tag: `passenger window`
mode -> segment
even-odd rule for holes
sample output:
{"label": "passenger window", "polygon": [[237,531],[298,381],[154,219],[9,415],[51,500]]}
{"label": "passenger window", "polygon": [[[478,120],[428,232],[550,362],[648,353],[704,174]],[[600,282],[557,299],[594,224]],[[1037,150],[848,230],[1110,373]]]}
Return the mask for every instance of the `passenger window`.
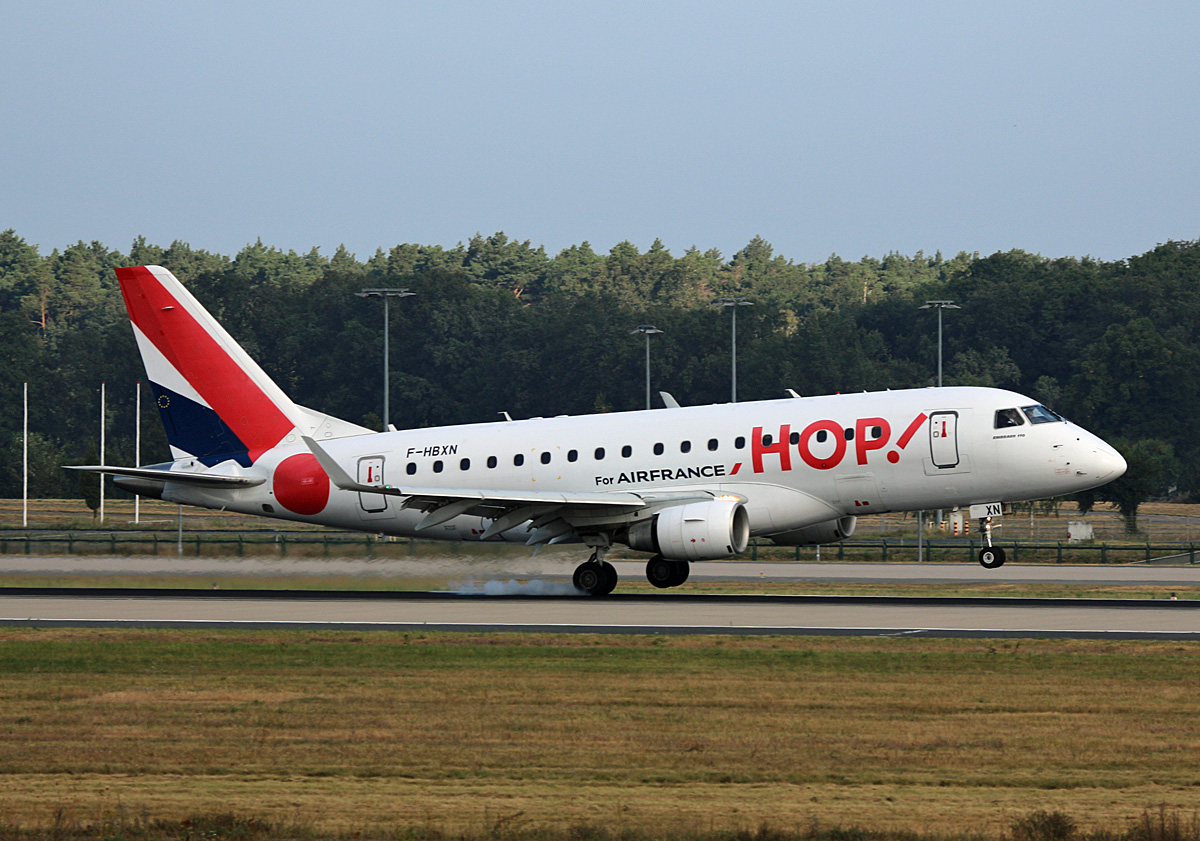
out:
{"label": "passenger window", "polygon": [[496,467],[498,462],[496,456],[489,456],[487,460],[487,468],[493,469]]}
{"label": "passenger window", "polygon": [[409,462],[406,467],[406,473],[409,475],[414,475],[417,471],[417,467],[416,463]]}
{"label": "passenger window", "polygon": [[789,443],[792,445],[798,445],[800,438],[800,433],[796,431],[792,431],[789,436]]}
{"label": "passenger window", "polygon": [[745,448],[745,440],[744,436],[739,436],[735,438],[734,444],[734,448],[739,450]]}
{"label": "passenger window", "polygon": [[717,451],[719,444],[718,439],[709,439],[708,443],[708,447],[709,451]]}
{"label": "passenger window", "polygon": [[578,458],[578,451],[574,449],[568,451],[567,458],[569,462],[576,462]]}
{"label": "passenger window", "polygon": [[622,457],[627,458],[631,457],[632,453],[632,447],[629,445],[624,445],[621,452]]}
{"label": "passenger window", "polygon": [[514,466],[522,466],[524,461],[524,455],[519,453],[513,456],[513,462]]}
{"label": "passenger window", "polygon": [[871,439],[879,439],[882,435],[882,428],[879,426],[875,426],[871,428]]}
{"label": "passenger window", "polygon": [[434,461],[432,466],[433,472],[438,473],[442,472],[444,465],[441,460]]}
{"label": "passenger window", "polygon": [[844,433],[844,437],[846,441],[850,441],[854,439],[854,428],[845,428]]}
{"label": "passenger window", "polygon": [[597,447],[594,452],[594,457],[597,461],[605,459],[605,449],[602,447]]}
{"label": "passenger window", "polygon": [[681,442],[680,447],[681,453],[689,453],[691,448],[691,442],[686,440]]}
{"label": "passenger window", "polygon": [[469,470],[470,466],[470,458],[463,458],[460,462],[460,470],[465,471]]}
{"label": "passenger window", "polygon": [[1024,420],[1016,408],[1009,408],[1007,409],[997,410],[995,414],[994,428],[999,429],[1014,427],[1023,425]]}
{"label": "passenger window", "polygon": [[771,446],[773,442],[773,436],[769,434],[764,434],[762,437],[762,446],[767,447]]}
{"label": "passenger window", "polygon": [[655,443],[653,447],[653,451],[654,455],[662,455],[664,451],[664,445],[661,443]]}
{"label": "passenger window", "polygon": [[542,464],[549,464],[551,460],[551,453],[548,451],[544,451],[540,457]]}
{"label": "passenger window", "polygon": [[828,432],[824,429],[819,429],[816,434],[816,439],[820,444],[826,441],[828,437]]}

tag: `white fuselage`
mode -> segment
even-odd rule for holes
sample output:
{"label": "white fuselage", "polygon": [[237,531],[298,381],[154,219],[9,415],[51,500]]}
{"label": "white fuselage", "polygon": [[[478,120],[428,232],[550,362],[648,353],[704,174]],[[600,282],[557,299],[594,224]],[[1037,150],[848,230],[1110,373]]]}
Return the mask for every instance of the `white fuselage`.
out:
{"label": "white fuselage", "polygon": [[[998,426],[997,411],[1035,406],[1036,401],[1008,390],[959,387],[851,394],[407,430],[320,440],[321,447],[360,483],[379,486],[573,493],[696,491],[734,494],[744,499],[752,535],[777,534],[846,516],[1040,498],[1072,493],[1103,484],[1124,470],[1124,460],[1100,438],[1067,421],[1037,422],[1024,416],[1019,425]],[[332,490],[319,512],[291,511],[276,498],[277,480],[254,488],[214,491],[168,483],[163,497],[174,501],[392,535],[414,535],[424,512],[403,507],[403,497]],[[419,533],[421,537],[478,540],[490,521],[478,516],[460,516]],[[286,440],[248,469],[228,467],[238,475],[272,477],[276,466],[307,449],[301,440]],[[496,539],[524,540],[527,530],[514,528]]]}

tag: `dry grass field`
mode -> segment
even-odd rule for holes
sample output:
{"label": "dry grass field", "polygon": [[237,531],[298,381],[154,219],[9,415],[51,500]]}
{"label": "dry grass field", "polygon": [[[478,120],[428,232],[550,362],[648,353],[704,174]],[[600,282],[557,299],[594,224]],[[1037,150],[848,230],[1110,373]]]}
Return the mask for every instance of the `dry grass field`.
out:
{"label": "dry grass field", "polygon": [[1123,826],[1149,809],[1194,815],[1200,804],[1200,648],[1186,644],[885,639],[634,637],[344,633],[19,630],[0,628],[0,812],[7,826],[45,827],[129,816],[177,823],[191,815],[225,813],[340,835],[469,834],[511,838],[581,826],[601,827],[613,837],[668,837],[685,831],[794,830],[823,826],[996,837],[1011,835],[1014,820],[1038,810],[1072,816],[1082,830]]}

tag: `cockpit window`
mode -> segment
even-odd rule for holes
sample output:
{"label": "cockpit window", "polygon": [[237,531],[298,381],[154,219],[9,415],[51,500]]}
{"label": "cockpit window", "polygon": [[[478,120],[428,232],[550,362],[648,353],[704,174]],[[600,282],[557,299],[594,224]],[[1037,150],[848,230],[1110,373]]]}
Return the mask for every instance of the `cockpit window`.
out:
{"label": "cockpit window", "polygon": [[1032,424],[1037,424],[1062,421],[1065,420],[1061,416],[1042,405],[1034,405],[1032,406],[1022,407],[1022,410],[1029,419]]}
{"label": "cockpit window", "polygon": [[1023,425],[1024,421],[1019,411],[1015,408],[996,410],[994,425],[996,429],[1001,429]]}

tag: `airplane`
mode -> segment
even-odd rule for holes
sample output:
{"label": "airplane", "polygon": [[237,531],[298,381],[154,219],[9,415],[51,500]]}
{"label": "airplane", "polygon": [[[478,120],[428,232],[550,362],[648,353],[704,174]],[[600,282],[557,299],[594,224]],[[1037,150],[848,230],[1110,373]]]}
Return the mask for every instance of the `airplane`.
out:
{"label": "airplane", "polygon": [[496,422],[377,432],[294,403],[169,271],[157,265],[115,269],[174,460],[135,468],[93,464],[73,469],[114,475],[114,484],[133,493],[194,506],[387,535],[459,541],[505,541],[533,545],[582,542],[592,553],[574,570],[573,583],[583,594],[605,596],[617,585],[617,572],[604,556],[618,543],[651,554],[645,577],[658,588],[676,587],[686,582],[692,562],[735,557],[759,536],[785,546],[831,543],[852,537],[859,516],[887,512],[969,507],[984,533],[978,562],[990,569],[1003,565],[1006,553],[991,540],[991,524],[1008,503],[1085,491],[1123,475],[1127,463],[1112,446],[1025,395],[988,387],[947,387],[801,397],[718,405],[681,406],[671,399],[665,409]]}

